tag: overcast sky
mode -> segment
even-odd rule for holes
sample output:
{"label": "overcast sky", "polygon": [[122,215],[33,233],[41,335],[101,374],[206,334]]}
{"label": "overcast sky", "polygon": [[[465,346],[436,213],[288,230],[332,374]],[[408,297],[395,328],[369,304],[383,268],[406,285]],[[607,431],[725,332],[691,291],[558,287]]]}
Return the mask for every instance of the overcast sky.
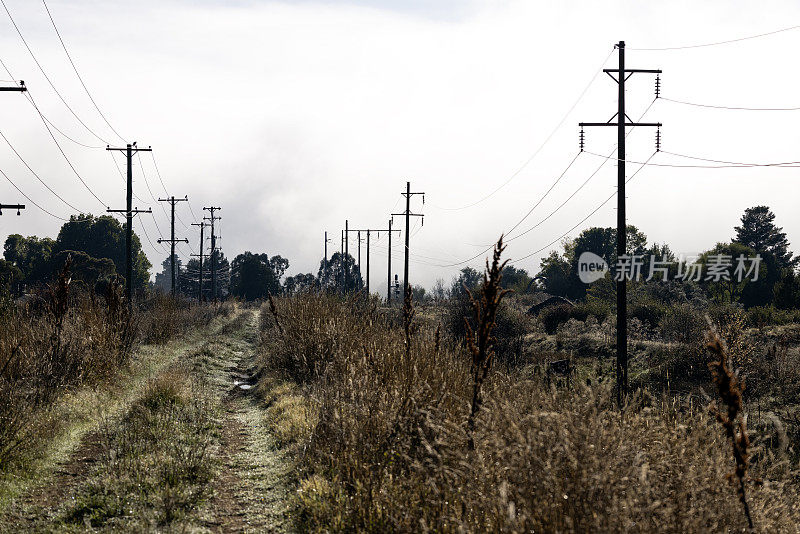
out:
{"label": "overcast sky", "polygon": [[[222,206],[221,247],[230,258],[245,250],[288,257],[291,273],[316,272],[323,252],[323,231],[332,238],[328,254],[338,250],[345,218],[352,228],[385,228],[391,213],[403,211],[405,181],[427,196],[413,198],[412,211],[425,214],[424,227],[413,221],[411,281],[429,287],[440,277],[449,282],[461,266],[442,267],[477,255],[531,209],[578,153],[578,121],[608,121],[616,111],[616,83],[598,70],[618,64],[614,43],[626,40],[628,68],[662,68],[662,96],[689,102],[738,107],[800,107],[795,53],[800,45],[800,29],[725,45],[669,51],[638,51],[634,48],[685,46],[739,38],[800,24],[800,3],[789,2],[434,1],[143,1],[51,0],[47,3],[79,71],[101,110],[126,140],[153,147],[168,194],[188,197],[197,218],[203,206]],[[40,0],[4,0],[32,49],[63,98],[102,141],[84,128],[58,98],[26,50],[5,12],[0,9],[0,57],[16,79],[24,79],[45,117],[76,141],[101,148],[83,148],[53,131],[64,152],[100,200],[96,200],[73,173],[30,104],[19,93],[0,93],[0,130],[45,182],[71,205],[99,215],[106,205],[124,208],[125,186],[104,145],[122,143],[96,112],[70,66]],[[694,169],[647,166],[628,187],[628,218],[655,242],[667,242],[678,255],[699,252],[729,238],[744,209],[762,203],[772,207],[796,251],[800,251],[799,168]],[[798,160],[797,111],[761,112],[699,108],[659,100],[649,110],[644,120],[663,122],[663,151],[724,161],[781,162]],[[556,241],[615,192],[616,168],[611,161],[557,212],[507,248],[511,260],[545,249],[515,264],[533,273]],[[0,202],[28,204],[21,218],[5,211],[0,222],[0,239],[11,233],[55,236],[62,222],[38,210],[0,176]],[[581,154],[551,193],[511,235],[537,224],[567,199],[602,162],[595,155]],[[60,217],[75,212],[41,185],[0,137],[0,167],[30,198]],[[155,197],[165,195],[148,154],[142,154],[142,168],[135,159],[136,206],[152,206],[161,234],[150,215],[142,220],[153,243],[170,229],[164,211],[152,201],[142,170]],[[628,115],[636,120],[653,100],[654,76],[640,73],[628,80]],[[628,159],[644,162],[654,152],[654,128],[635,128],[628,138]],[[372,240],[372,288],[386,291],[386,236]],[[594,128],[587,130],[586,150],[610,155],[617,141],[614,128]],[[567,236],[589,226],[615,226],[614,198]],[[137,223],[148,257],[159,269],[166,252],[149,244]],[[197,251],[198,231],[179,222],[175,231]],[[652,164],[710,164],[658,153]],[[393,270],[402,277],[402,248],[395,236]],[[555,130],[592,78],[589,89],[559,129]],[[195,221],[184,203],[177,208],[185,224]],[[511,181],[486,200],[462,210],[496,190],[521,169]],[[480,267],[484,255],[465,264]],[[349,250],[356,256],[357,243],[353,235]]]}

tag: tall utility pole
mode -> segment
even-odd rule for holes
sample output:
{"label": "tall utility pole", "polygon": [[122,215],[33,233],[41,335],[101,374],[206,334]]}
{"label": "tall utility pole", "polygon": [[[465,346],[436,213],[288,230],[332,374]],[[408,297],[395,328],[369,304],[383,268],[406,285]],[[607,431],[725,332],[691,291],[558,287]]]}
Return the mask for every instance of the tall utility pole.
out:
{"label": "tall utility pole", "polygon": [[202,303],[203,283],[203,262],[204,256],[203,252],[204,248],[204,229],[206,225],[202,220],[200,223],[191,223],[192,226],[200,226],[200,237],[199,254],[194,254],[191,256],[199,257],[199,278],[198,299],[198,303]]}
{"label": "tall utility pole", "polygon": [[326,230],[324,233],[324,258],[323,269],[324,269],[323,273],[327,276],[328,268],[328,245],[332,240],[328,238],[328,234]]}
{"label": "tall utility pole", "polygon": [[170,258],[171,264],[171,296],[175,296],[176,277],[175,244],[178,242],[183,242],[188,243],[188,239],[175,239],[175,206],[177,202],[186,201],[188,202],[188,195],[183,199],[172,197],[165,199],[160,198],[157,200],[164,202],[169,202],[171,206],[171,239],[165,239],[159,238],[157,243],[169,242],[171,246],[171,254]]}
{"label": "tall utility pole", "polygon": [[[621,41],[615,46],[618,50],[619,64],[618,69],[603,69],[607,74],[618,83],[618,110],[615,116],[609,122],[593,123],[579,123],[579,127],[608,126],[613,126],[617,127],[618,147],[617,155],[618,177],[617,208],[617,258],[625,255],[627,250],[626,237],[625,185],[626,180],[625,169],[625,159],[626,127],[647,126],[661,128],[661,123],[634,122],[626,115],[625,102],[625,82],[633,73],[644,73],[661,74],[661,69],[625,69],[625,42]],[[617,337],[616,341],[617,357],[616,379],[617,383],[617,402],[621,405],[628,391],[627,316],[627,287],[624,272],[622,276],[617,276]],[[658,84],[655,95],[658,96]],[[611,122],[616,117],[616,123]]]}
{"label": "tall utility pole", "polygon": [[392,283],[391,254],[392,250],[391,246],[392,232],[393,219],[390,218],[388,225],[389,230],[388,241],[388,268],[387,291],[387,305],[391,304]]}
{"label": "tall utility pole", "polygon": [[152,209],[142,210],[132,208],[133,186],[133,182],[132,163],[133,155],[139,152],[149,152],[153,150],[150,147],[146,148],[138,148],[136,141],[132,144],[127,144],[125,148],[114,148],[107,146],[106,151],[124,151],[126,156],[127,166],[127,185],[126,210],[112,210],[108,207],[107,212],[112,213],[126,213],[126,296],[128,300],[129,309],[132,309],[133,297],[133,271],[132,264],[133,260],[132,255],[132,222],[134,214],[145,213],[152,213]]}
{"label": "tall utility pole", "polygon": [[217,298],[216,277],[216,264],[217,260],[216,253],[216,238],[214,221],[222,218],[214,215],[214,212],[222,209],[219,207],[212,207],[203,207],[203,210],[208,210],[211,216],[203,218],[210,221],[211,239],[211,250],[210,254],[211,260],[211,275],[212,281],[211,292],[213,301],[216,302]]}
{"label": "tall utility pole", "polygon": [[411,213],[410,208],[410,200],[413,195],[422,195],[423,203],[424,206],[424,192],[411,192],[410,182],[407,182],[407,188],[405,193],[401,193],[406,197],[406,209],[404,213],[392,214],[392,217],[396,216],[405,216],[405,245],[404,268],[404,296],[406,290],[410,288],[409,275],[409,265],[410,221],[410,216],[418,216],[423,217],[423,225],[424,223],[424,214],[419,214]]}
{"label": "tall utility pole", "polygon": [[0,217],[2,214],[2,210],[5,209],[16,209],[17,211],[17,216],[21,215],[20,210],[25,209],[25,205],[17,204],[1,204],[0,202]]}
{"label": "tall utility pole", "polygon": [[362,243],[361,230],[357,231],[358,249],[358,263],[359,273],[361,273],[361,245]]}

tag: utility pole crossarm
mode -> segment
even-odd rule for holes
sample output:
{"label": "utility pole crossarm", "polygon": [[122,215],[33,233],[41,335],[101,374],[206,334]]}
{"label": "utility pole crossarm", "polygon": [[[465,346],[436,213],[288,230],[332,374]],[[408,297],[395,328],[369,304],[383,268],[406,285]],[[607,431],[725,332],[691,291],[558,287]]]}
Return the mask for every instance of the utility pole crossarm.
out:
{"label": "utility pole crossarm", "polygon": [[25,209],[25,205],[19,204],[0,204],[0,215],[2,215],[2,210],[5,209],[16,209],[17,211],[17,215],[20,215],[20,210]]}
{"label": "utility pole crossarm", "polygon": [[8,87],[9,86],[4,86],[0,87],[0,92],[27,92],[27,89],[25,85],[25,82],[21,80],[18,86]]}
{"label": "utility pole crossarm", "polygon": [[[619,124],[615,122],[606,123],[598,122],[582,122],[578,124],[581,127],[602,127],[606,126],[619,127]],[[643,126],[657,127],[661,127],[664,125],[662,123],[648,122],[625,122],[624,125],[626,127]]]}

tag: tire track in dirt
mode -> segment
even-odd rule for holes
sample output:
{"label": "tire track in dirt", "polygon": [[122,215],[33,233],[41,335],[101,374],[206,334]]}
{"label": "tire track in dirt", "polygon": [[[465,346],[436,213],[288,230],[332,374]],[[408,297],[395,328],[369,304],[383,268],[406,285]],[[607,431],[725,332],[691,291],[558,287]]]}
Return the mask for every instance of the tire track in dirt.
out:
{"label": "tire track in dirt", "polygon": [[220,425],[221,441],[217,456],[221,468],[214,484],[214,496],[210,504],[210,511],[213,517],[207,524],[213,532],[290,532],[290,524],[287,506],[289,468],[281,451],[276,447],[267,427],[263,405],[254,388],[256,379],[252,374],[258,347],[258,313],[253,313],[244,327],[241,338],[229,349],[230,359],[224,358],[216,380],[223,391],[223,411]]}

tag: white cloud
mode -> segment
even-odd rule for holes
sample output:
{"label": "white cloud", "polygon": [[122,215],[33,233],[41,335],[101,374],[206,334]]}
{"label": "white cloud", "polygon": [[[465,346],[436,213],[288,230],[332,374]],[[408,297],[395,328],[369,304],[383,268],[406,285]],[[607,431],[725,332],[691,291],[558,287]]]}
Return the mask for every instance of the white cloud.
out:
{"label": "white cloud", "polygon": [[[428,194],[424,208],[416,199],[414,210],[426,212],[425,227],[412,238],[412,252],[444,260],[471,256],[482,250],[469,244],[489,243],[518,220],[548,187],[577,151],[577,121],[607,121],[615,112],[616,86],[608,77],[598,77],[584,100],[534,162],[491,199],[471,209],[453,212],[434,207],[466,205],[492,191],[520,167],[560,120],[616,41],[625,37],[629,47],[705,42],[772,30],[798,20],[799,7],[785,1],[756,6],[746,2],[467,2],[452,10],[399,9],[387,3],[187,3],[146,1],[135,3],[52,2],[51,9],[94,96],[115,125],[140,143],[154,145],[170,194],[189,195],[195,207],[212,204],[223,206],[224,249],[229,256],[248,249],[289,257],[293,272],[317,271],[325,229],[334,238],[333,251],[346,217],[353,226],[383,227],[408,181]],[[789,235],[800,243],[800,214],[793,207],[795,169],[700,170],[648,168],[629,186],[629,221],[678,252],[702,250],[730,237],[743,209],[760,202],[771,206]],[[737,105],[799,105],[794,90],[797,75],[786,68],[786,54],[800,38],[798,31],[758,40],[680,52],[628,52],[629,67],[662,68],[665,97]],[[714,112],[658,101],[647,118],[663,121],[664,150],[722,159],[763,161],[794,159],[793,113]],[[2,94],[0,128],[52,186],[82,208],[96,212],[101,208],[70,173],[37,118],[19,95]],[[73,76],[40,4],[7,0],[38,57],[80,116],[108,135]],[[549,243],[582,219],[614,190],[615,170],[611,163],[556,215],[508,248],[511,257],[520,257]],[[83,141],[93,141],[51,92],[6,20],[0,23],[0,56],[27,84],[52,121]],[[120,208],[124,200],[122,183],[107,154],[65,144],[65,148],[101,198]],[[571,194],[599,162],[586,154],[520,229],[540,220]],[[0,146],[0,165],[35,199],[62,215],[70,212],[29,176],[7,148]],[[59,224],[31,208],[23,217],[0,221],[1,233],[56,234]],[[652,76],[633,77],[628,92],[630,116],[636,118],[652,99]],[[644,128],[630,135],[629,158],[642,160],[650,156],[654,132]],[[412,281],[430,286],[437,277],[448,279],[457,271],[412,262]],[[606,154],[615,141],[614,131],[588,130],[588,147]],[[612,201],[584,225],[612,225],[616,222]],[[384,252],[374,249],[373,280],[385,279]],[[7,184],[0,183],[3,203],[20,196]],[[539,260],[530,258],[520,266],[535,272]],[[150,199],[139,179],[136,194]],[[163,231],[167,226],[160,208],[155,208]],[[148,165],[150,186],[160,188]],[[154,265],[161,259],[146,246]],[[678,161],[663,155],[653,161]]]}

